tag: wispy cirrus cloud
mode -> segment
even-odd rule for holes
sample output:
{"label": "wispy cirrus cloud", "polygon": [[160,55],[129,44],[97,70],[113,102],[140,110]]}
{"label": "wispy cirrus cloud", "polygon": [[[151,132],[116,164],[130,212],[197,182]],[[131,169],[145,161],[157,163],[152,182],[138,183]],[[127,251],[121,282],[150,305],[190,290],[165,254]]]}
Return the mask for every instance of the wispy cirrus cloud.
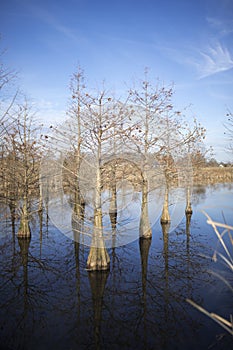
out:
{"label": "wispy cirrus cloud", "polygon": [[228,48],[224,46],[219,42],[218,41],[213,44],[208,46],[204,49],[200,51],[200,59],[196,62],[199,78],[200,79],[222,72],[227,71],[233,68],[233,58],[231,53],[228,49]]}
{"label": "wispy cirrus cloud", "polygon": [[213,40],[212,44],[208,44],[204,47],[197,47],[188,45],[180,48],[166,47],[159,47],[159,50],[168,56],[173,61],[185,66],[190,67],[196,72],[197,79],[202,79],[213,75],[222,72],[230,70],[233,68],[233,56],[230,50],[225,46],[218,40]]}
{"label": "wispy cirrus cloud", "polygon": [[55,14],[53,14],[50,12],[45,8],[36,4],[31,3],[27,3],[27,7],[30,12],[33,16],[37,18],[41,21],[47,24],[50,28],[66,37],[66,38],[71,40],[75,42],[82,42],[86,40],[83,35],[78,35],[76,31],[68,26],[60,22],[62,21],[58,19]]}
{"label": "wispy cirrus cloud", "polygon": [[233,19],[228,19],[227,21],[225,17],[224,20],[216,17],[208,17],[207,16],[206,21],[211,28],[215,30],[218,37],[221,37],[226,36],[232,33],[233,31]]}

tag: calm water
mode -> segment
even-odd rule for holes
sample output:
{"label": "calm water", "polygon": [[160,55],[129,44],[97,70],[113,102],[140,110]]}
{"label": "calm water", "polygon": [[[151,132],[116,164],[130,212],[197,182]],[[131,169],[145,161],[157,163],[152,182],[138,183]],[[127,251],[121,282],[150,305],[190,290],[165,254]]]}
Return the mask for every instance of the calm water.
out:
{"label": "calm water", "polygon": [[5,222],[2,212],[0,250],[0,259],[0,339],[1,349],[157,349],[230,349],[233,345],[233,339],[219,326],[188,304],[185,298],[190,298],[207,309],[228,318],[233,312],[233,294],[223,278],[233,287],[233,275],[220,259],[215,263],[212,258],[215,247],[222,252],[212,228],[206,222],[206,217],[201,212],[202,208],[216,220],[233,225],[233,187],[229,185],[217,185],[213,187],[199,187],[194,189],[193,198],[193,213],[189,227],[185,217],[178,227],[168,234],[158,222],[153,228],[153,240],[137,240],[125,246],[108,250],[111,260],[110,272],[89,272],[85,269],[88,252],[88,248],[78,244],[61,233],[49,222],[44,221],[41,232],[36,219],[32,230],[32,237],[30,241],[13,239],[9,222]]}

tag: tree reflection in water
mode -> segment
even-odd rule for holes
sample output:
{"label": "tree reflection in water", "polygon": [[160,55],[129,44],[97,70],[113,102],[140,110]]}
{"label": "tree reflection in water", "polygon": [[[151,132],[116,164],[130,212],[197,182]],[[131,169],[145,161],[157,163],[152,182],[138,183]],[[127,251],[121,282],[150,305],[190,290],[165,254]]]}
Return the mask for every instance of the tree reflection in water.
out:
{"label": "tree reflection in water", "polygon": [[142,238],[142,236],[139,240],[140,253],[141,261],[141,266],[142,286],[142,298],[143,318],[144,327],[143,332],[143,346],[146,350],[148,342],[147,337],[147,329],[149,322],[148,324],[147,315],[147,292],[146,288],[147,284],[147,276],[148,262],[149,252],[151,244],[152,239],[150,238]]}
{"label": "tree reflection in water", "polygon": [[105,287],[108,278],[109,272],[110,271],[89,271],[88,274],[92,295],[93,304],[94,322],[93,321],[94,330],[95,348],[98,350],[102,348],[104,344],[101,344],[101,329],[102,311],[103,299]]}

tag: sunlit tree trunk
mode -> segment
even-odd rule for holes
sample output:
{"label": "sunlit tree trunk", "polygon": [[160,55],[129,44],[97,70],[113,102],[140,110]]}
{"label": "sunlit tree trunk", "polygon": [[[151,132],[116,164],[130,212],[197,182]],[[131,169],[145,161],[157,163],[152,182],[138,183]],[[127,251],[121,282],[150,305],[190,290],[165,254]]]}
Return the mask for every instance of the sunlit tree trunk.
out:
{"label": "sunlit tree trunk", "polygon": [[115,159],[111,167],[111,172],[109,185],[110,189],[110,198],[109,213],[112,214],[116,217],[117,217],[117,193],[116,176],[116,166]]}
{"label": "sunlit tree trunk", "polygon": [[74,208],[73,215],[76,216],[81,219],[83,216],[84,218],[85,208],[85,202],[80,192],[80,188],[79,186],[78,179],[75,185],[74,203]]}
{"label": "sunlit tree trunk", "polygon": [[39,200],[38,213],[41,213],[43,216],[43,199],[42,184],[42,176],[40,172],[39,177]]}
{"label": "sunlit tree trunk", "polygon": [[77,128],[77,144],[75,148],[75,175],[74,198],[74,213],[79,219],[83,217],[85,209],[85,202],[81,194],[80,189],[80,168],[82,159],[81,150],[82,142],[81,117],[81,109],[83,101],[84,89],[85,89],[84,74],[82,69],[78,66],[77,72],[73,74],[71,81],[70,89],[72,93],[72,105],[70,111],[70,113],[76,122]]}
{"label": "sunlit tree trunk", "polygon": [[186,192],[186,206],[185,213],[188,214],[192,214],[191,198],[190,189],[190,188],[188,185]]}
{"label": "sunlit tree trunk", "polygon": [[19,229],[17,233],[18,237],[23,237],[27,238],[31,236],[31,231],[29,225],[29,212],[28,208],[29,202],[29,161],[28,156],[29,158],[29,151],[27,148],[27,131],[28,133],[27,126],[27,106],[25,106],[24,109],[23,133],[22,138],[23,136],[23,148],[22,146],[23,154],[23,161],[22,159],[24,175],[23,194],[23,204],[21,212],[20,223]]}
{"label": "sunlit tree trunk", "polygon": [[80,176],[81,156],[81,138],[80,111],[80,107],[79,105],[77,113],[78,131],[78,139],[77,148],[75,152],[75,175],[74,198],[74,213],[78,218],[82,218],[84,216],[85,208],[85,202],[82,195],[81,196],[80,185]]}
{"label": "sunlit tree trunk", "polygon": [[144,178],[143,177],[142,184],[142,194],[141,211],[140,224],[139,231],[140,237],[145,238],[151,238],[152,236],[152,232],[149,220],[148,205],[148,181]]}
{"label": "sunlit tree trunk", "polygon": [[29,224],[29,218],[28,207],[27,200],[25,197],[24,200],[23,206],[21,211],[20,224],[19,229],[17,235],[18,237],[23,238],[28,238],[31,236],[31,232]]}
{"label": "sunlit tree trunk", "polygon": [[95,188],[94,211],[94,219],[93,232],[92,243],[89,254],[87,262],[87,270],[105,270],[109,269],[110,260],[105,244],[103,235],[102,212],[102,201],[101,197],[102,189],[101,163],[102,149],[101,150],[102,144],[102,138],[101,140],[102,135],[101,108],[101,99],[100,102],[99,120],[98,139],[98,144],[96,164],[96,179]]}
{"label": "sunlit tree trunk", "polygon": [[170,221],[169,206],[169,187],[167,183],[165,190],[164,201],[162,213],[160,221],[161,221],[161,224],[166,224],[170,223],[171,219]]}
{"label": "sunlit tree trunk", "polygon": [[109,187],[110,185],[110,196],[109,215],[111,223],[112,231],[112,245],[113,249],[115,248],[116,240],[117,217],[117,194],[116,175],[116,165],[115,159],[114,162],[112,166],[111,167],[111,173]]}
{"label": "sunlit tree trunk", "polygon": [[96,180],[95,206],[94,213],[94,221],[93,234],[92,243],[89,254],[87,264],[87,270],[105,270],[109,269],[110,259],[107,250],[105,246],[103,235],[102,215],[101,198],[101,185],[100,168],[98,165],[97,169]]}

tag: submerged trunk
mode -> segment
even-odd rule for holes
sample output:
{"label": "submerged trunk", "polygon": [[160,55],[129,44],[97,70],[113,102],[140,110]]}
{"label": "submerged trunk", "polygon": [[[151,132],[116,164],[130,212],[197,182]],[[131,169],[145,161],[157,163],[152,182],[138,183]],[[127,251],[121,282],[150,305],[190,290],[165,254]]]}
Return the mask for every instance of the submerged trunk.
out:
{"label": "submerged trunk", "polygon": [[169,208],[169,190],[167,185],[165,191],[164,202],[163,209],[160,221],[161,221],[161,224],[165,224],[170,223],[170,216],[168,206]]}
{"label": "submerged trunk", "polygon": [[31,237],[31,232],[29,224],[29,215],[27,206],[27,202],[25,200],[24,202],[21,214],[19,230],[18,231],[17,236],[21,238],[27,238]]}
{"label": "submerged trunk", "polygon": [[151,238],[152,236],[152,232],[149,220],[148,207],[148,181],[145,179],[143,179],[142,186],[142,198],[141,211],[140,224],[139,231],[140,237],[145,238]]}

